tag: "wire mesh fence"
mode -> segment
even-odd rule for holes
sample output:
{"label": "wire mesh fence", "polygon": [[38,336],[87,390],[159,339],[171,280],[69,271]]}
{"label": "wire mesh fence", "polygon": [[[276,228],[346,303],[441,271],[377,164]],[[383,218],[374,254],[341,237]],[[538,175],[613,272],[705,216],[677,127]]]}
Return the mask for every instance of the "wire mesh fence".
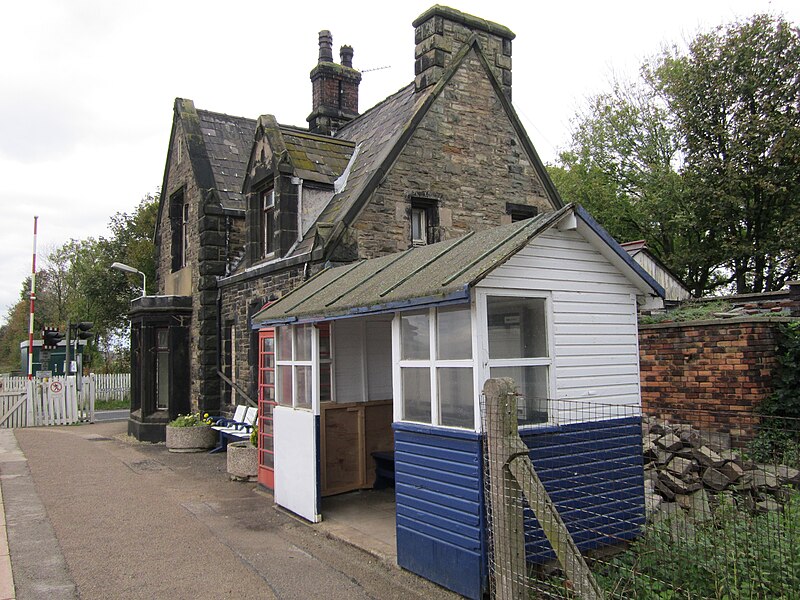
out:
{"label": "wire mesh fence", "polygon": [[[494,402],[486,395],[482,409],[485,435],[485,493],[488,516],[490,589],[494,598],[523,598],[792,599],[800,597],[800,422],[786,418],[757,419],[747,414],[662,407],[657,414],[642,415],[639,408],[582,401],[546,400],[548,424],[529,427],[516,425],[515,403]],[[569,552],[571,543],[585,559],[589,575],[568,561],[581,561]],[[555,509],[565,529],[554,526],[547,507]],[[525,446],[512,442],[505,447],[496,440],[515,437]],[[540,489],[525,479],[541,481]],[[518,467],[527,460],[529,471]]]}

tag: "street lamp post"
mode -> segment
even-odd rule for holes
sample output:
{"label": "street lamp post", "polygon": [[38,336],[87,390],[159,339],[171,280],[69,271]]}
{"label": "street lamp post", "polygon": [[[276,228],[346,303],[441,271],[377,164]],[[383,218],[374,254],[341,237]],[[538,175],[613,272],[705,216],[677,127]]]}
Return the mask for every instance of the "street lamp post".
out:
{"label": "street lamp post", "polygon": [[146,275],[142,272],[135,268],[123,263],[115,262],[110,265],[110,269],[115,269],[126,272],[131,273],[137,273],[142,276],[143,281],[142,288],[142,297],[146,296]]}

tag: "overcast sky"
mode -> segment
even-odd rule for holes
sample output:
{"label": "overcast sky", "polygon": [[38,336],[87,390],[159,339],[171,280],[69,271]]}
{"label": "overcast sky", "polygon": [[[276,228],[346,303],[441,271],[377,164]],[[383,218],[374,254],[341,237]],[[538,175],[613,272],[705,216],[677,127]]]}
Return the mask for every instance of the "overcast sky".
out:
{"label": "overcast sky", "polygon": [[[411,22],[434,3],[430,0],[324,2],[307,0],[298,2],[179,0],[24,0],[0,5],[2,73],[0,80],[0,195],[3,229],[0,256],[0,323],[18,298],[23,279],[30,274],[34,215],[39,215],[39,267],[48,251],[72,238],[106,235],[109,218],[117,212],[132,212],[144,195],[155,192],[161,184],[175,96],[192,99],[198,108],[253,118],[272,113],[280,123],[304,126],[312,105],[309,73],[318,58],[317,33],[322,29],[332,30],[336,60],[341,44],[354,46],[354,66],[363,72],[359,108],[364,111],[413,80],[414,34]],[[522,2],[461,0],[447,5],[509,27],[517,36],[513,44],[513,103],[543,160],[550,163],[569,140],[570,120],[587,96],[606,89],[612,77],[632,78],[641,62],[667,44],[685,42],[698,31],[767,11],[800,24],[800,4],[797,0],[697,1]]]}

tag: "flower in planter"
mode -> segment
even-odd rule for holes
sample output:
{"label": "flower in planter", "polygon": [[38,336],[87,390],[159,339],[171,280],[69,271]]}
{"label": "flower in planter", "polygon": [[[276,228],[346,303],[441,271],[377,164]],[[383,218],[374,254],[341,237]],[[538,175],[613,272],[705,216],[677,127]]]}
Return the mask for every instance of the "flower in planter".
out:
{"label": "flower in planter", "polygon": [[208,413],[200,414],[200,412],[196,412],[185,415],[178,415],[178,417],[169,423],[169,426],[174,427],[187,427],[208,426],[212,424],[213,422]]}
{"label": "flower in planter", "polygon": [[258,445],[258,426],[257,422],[252,424],[254,425],[253,426],[250,435],[250,442],[252,446],[257,447]]}

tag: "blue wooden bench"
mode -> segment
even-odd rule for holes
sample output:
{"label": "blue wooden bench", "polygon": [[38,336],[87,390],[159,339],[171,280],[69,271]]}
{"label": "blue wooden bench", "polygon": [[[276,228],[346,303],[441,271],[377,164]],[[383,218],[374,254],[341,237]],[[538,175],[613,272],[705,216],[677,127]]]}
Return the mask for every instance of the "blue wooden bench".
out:
{"label": "blue wooden bench", "polygon": [[220,434],[218,444],[210,453],[225,451],[228,444],[234,441],[248,440],[250,436],[257,417],[257,408],[239,405],[236,410],[232,419],[221,417],[215,419],[212,428]]}

